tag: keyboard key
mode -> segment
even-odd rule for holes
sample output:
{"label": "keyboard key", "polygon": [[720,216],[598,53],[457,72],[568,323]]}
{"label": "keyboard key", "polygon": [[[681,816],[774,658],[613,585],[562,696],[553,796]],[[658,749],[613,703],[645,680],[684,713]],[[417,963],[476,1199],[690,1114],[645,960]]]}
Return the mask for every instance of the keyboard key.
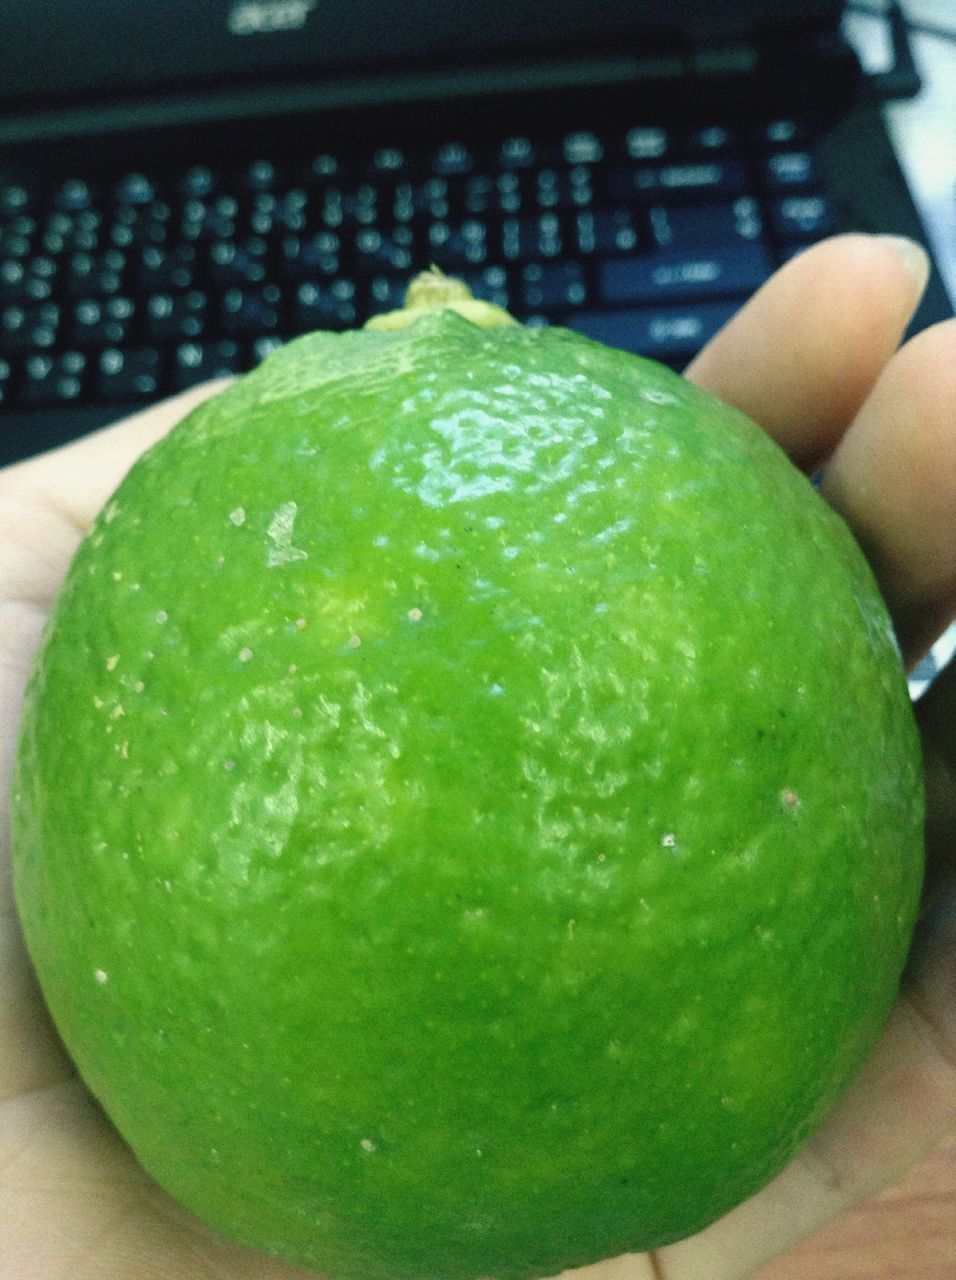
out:
{"label": "keyboard key", "polygon": [[9,306],[0,311],[0,350],[9,353],[25,353],[52,348],[56,344],[60,321],[60,309],[52,302],[29,306]]}
{"label": "keyboard key", "polygon": [[467,265],[478,265],[487,261],[490,253],[487,223],[479,219],[469,219],[459,225],[451,225],[443,221],[435,222],[428,229],[427,242],[423,251],[429,261],[440,267],[451,270]]}
{"label": "keyboard key", "polygon": [[594,196],[591,170],[585,166],[579,165],[567,170],[544,169],[536,173],[533,192],[529,192],[528,206],[542,210],[562,210],[587,208],[593,204]]}
{"label": "keyboard key", "polygon": [[746,173],[740,161],[727,158],[694,162],[637,166],[628,174],[620,175],[616,178],[613,193],[622,197],[655,198],[665,197],[706,198],[728,197],[744,193],[747,187]]}
{"label": "keyboard key", "polygon": [[354,281],[340,278],[326,283],[306,282],[300,285],[296,293],[293,318],[293,326],[296,332],[306,332],[317,329],[340,329],[353,326],[357,321],[356,288]]}
{"label": "keyboard key", "polygon": [[279,179],[279,173],[275,164],[267,159],[260,158],[250,163],[240,175],[240,186],[245,190],[253,192],[269,192],[275,188]]}
{"label": "keyboard key", "polygon": [[202,165],[194,165],[189,168],[177,185],[179,193],[187,199],[197,198],[202,199],[213,194],[217,186],[216,176],[208,166]]}
{"label": "keyboard key", "polygon": [[147,294],[158,292],[186,290],[193,286],[197,268],[197,250],[193,244],[178,244],[173,247],[167,248],[151,245],[145,246],[133,268],[133,279],[135,291]]}
{"label": "keyboard key", "polygon": [[229,339],[213,342],[181,344],[175,351],[172,378],[174,390],[184,390],[201,382],[243,372],[247,363],[244,351],[236,341]]}
{"label": "keyboard key", "polygon": [[85,298],[103,298],[120,293],[127,261],[127,253],[115,247],[96,254],[84,251],[75,253],[64,261],[61,277],[63,291],[67,297],[79,300]]}
{"label": "keyboard key", "polygon": [[283,278],[295,280],[315,278],[333,278],[341,273],[342,250],[341,239],[338,233],[331,231],[321,231],[311,237],[288,235],[283,237],[280,255],[280,270]]}
{"label": "keyboard key", "polygon": [[220,318],[222,332],[231,337],[253,337],[278,331],[280,323],[281,290],[275,283],[259,287],[231,288],[223,295]]}
{"label": "keyboard key", "polygon": [[520,303],[523,307],[532,311],[558,311],[582,305],[588,296],[583,267],[576,261],[528,264],[521,271]]}
{"label": "keyboard key", "polygon": [[301,176],[307,185],[324,185],[341,174],[341,166],[337,158],[329,153],[317,153],[303,168]]}
{"label": "keyboard key", "polygon": [[563,247],[561,221],[556,213],[546,213],[534,218],[506,218],[501,226],[500,256],[510,262],[518,262],[530,259],[555,258],[561,255]]}
{"label": "keyboard key", "polygon": [[70,404],[78,400],[83,392],[87,360],[83,352],[71,351],[57,356],[47,355],[33,355],[26,360],[18,400],[21,407],[39,408]]}
{"label": "keyboard key", "polygon": [[813,187],[819,180],[815,160],[810,152],[801,150],[772,153],[761,163],[761,175],[765,186],[775,190]]}
{"label": "keyboard key", "polygon": [[471,173],[475,167],[476,161],[473,151],[465,144],[461,142],[449,142],[439,146],[432,157],[429,168],[435,176],[446,177],[459,176]]}
{"label": "keyboard key", "polygon": [[807,127],[799,121],[792,118],[779,118],[770,122],[757,130],[757,138],[758,142],[775,147],[783,146],[788,147],[807,141],[809,135]]}
{"label": "keyboard key", "polygon": [[782,197],[771,205],[771,223],[777,235],[788,240],[811,240],[830,234],[836,227],[836,216],[827,198],[822,195],[805,194]]}
{"label": "keyboard key", "polygon": [[477,271],[467,270],[462,273],[462,277],[477,298],[493,303],[506,309],[510,309],[512,304],[511,282],[508,270],[499,264],[484,267]]}
{"label": "keyboard key", "polygon": [[526,206],[531,207],[533,202],[533,191],[518,173],[507,172],[494,175],[489,173],[474,175],[451,189],[444,198],[445,212],[438,216],[447,217],[447,209],[450,204],[464,216],[491,217],[498,215],[514,215],[520,213]]}
{"label": "keyboard key", "polygon": [[0,357],[0,408],[4,407],[9,401],[13,384],[13,369],[10,362]]}
{"label": "keyboard key", "polygon": [[29,235],[16,232],[5,233],[0,244],[0,248],[7,259],[22,260],[28,258],[32,252],[32,243]]}
{"label": "keyboard key", "polygon": [[0,216],[9,217],[25,213],[32,203],[31,194],[26,188],[18,184],[0,185]]}
{"label": "keyboard key", "polygon": [[661,127],[635,127],[626,132],[625,145],[627,155],[635,160],[647,160],[661,158],[667,154],[670,144],[669,132]]}
{"label": "keyboard key", "polygon": [[398,226],[389,233],[385,233],[373,227],[362,228],[356,233],[354,242],[355,270],[362,274],[384,271],[405,272],[411,271],[413,235],[411,228],[406,226]]}
{"label": "keyboard key", "polygon": [[683,154],[698,154],[711,155],[739,148],[739,136],[735,130],[719,124],[713,124],[698,127],[690,130],[681,138],[680,149]]}
{"label": "keyboard key", "polygon": [[746,295],[758,287],[770,275],[772,268],[766,248],[761,243],[748,243],[699,252],[664,250],[648,255],[607,261],[597,264],[599,298],[605,302],[651,302],[679,298],[709,298],[727,294]]}
{"label": "keyboard key", "polygon": [[408,277],[404,275],[398,276],[379,275],[368,281],[364,309],[371,315],[398,309],[403,306],[408,284]]}
{"label": "keyboard key", "polygon": [[373,153],[369,162],[365,167],[365,175],[373,180],[408,171],[409,160],[402,148],[392,145],[377,148]]}
{"label": "keyboard key", "polygon": [[206,327],[208,308],[207,294],[199,290],[191,290],[182,294],[160,293],[151,295],[147,298],[143,308],[145,335],[150,342],[180,342],[187,339],[196,339],[202,336]]}
{"label": "keyboard key", "polygon": [[568,317],[567,324],[584,335],[607,344],[660,360],[689,359],[730,319],[740,304],[736,302],[689,303],[682,307],[651,307],[606,311],[580,311]]}
{"label": "keyboard key", "polygon": [[640,242],[637,226],[637,215],[632,209],[614,209],[586,210],[575,214],[572,225],[572,251],[586,256],[633,252]]}
{"label": "keyboard key", "polygon": [[90,185],[82,179],[76,178],[65,181],[53,195],[53,205],[56,209],[66,212],[90,208],[94,202],[94,194]]}
{"label": "keyboard key", "polygon": [[570,165],[589,165],[598,164],[604,159],[604,143],[597,134],[589,130],[569,132],[563,139],[562,150],[565,161]]}
{"label": "keyboard key", "polygon": [[131,298],[124,295],[105,299],[87,298],[76,303],[71,312],[70,342],[80,347],[120,346],[126,341],[135,311],[135,306]]}
{"label": "keyboard key", "polygon": [[266,279],[267,269],[268,242],[263,238],[251,237],[241,245],[231,240],[217,240],[210,245],[207,269],[210,282],[214,285],[225,288],[231,285],[259,285]]}
{"label": "keyboard key", "polygon": [[252,367],[259,364],[273,352],[284,345],[284,339],[276,335],[265,335],[255,339],[252,345]]}
{"label": "keyboard key", "polygon": [[26,302],[28,300],[26,291],[27,271],[22,260],[10,258],[0,261],[0,303]]}
{"label": "keyboard key", "polygon": [[121,178],[114,188],[114,199],[118,204],[139,207],[151,205],[157,198],[156,188],[150,178],[140,173],[128,173]]}
{"label": "keyboard key", "polygon": [[528,169],[538,164],[541,158],[541,148],[526,135],[514,135],[504,139],[493,157],[493,167],[514,170]]}
{"label": "keyboard key", "polygon": [[163,358],[157,349],[148,347],[124,350],[111,346],[100,353],[94,377],[94,389],[98,399],[120,403],[152,399],[158,395],[163,371]]}
{"label": "keyboard key", "polygon": [[763,232],[763,224],[757,201],[747,195],[730,202],[652,206],[648,212],[653,242],[660,248],[689,248],[758,240]]}

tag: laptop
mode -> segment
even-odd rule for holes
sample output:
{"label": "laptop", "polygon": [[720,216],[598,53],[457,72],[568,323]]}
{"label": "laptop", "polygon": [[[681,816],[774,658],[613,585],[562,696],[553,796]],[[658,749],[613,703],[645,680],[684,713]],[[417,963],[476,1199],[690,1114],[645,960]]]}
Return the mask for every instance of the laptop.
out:
{"label": "laptop", "polygon": [[[310,328],[346,328],[399,303],[410,275],[434,262],[531,324],[567,324],[593,337],[681,367],[780,263],[812,241],[842,228],[924,235],[882,123],[878,101],[841,31],[841,0],[603,0],[513,0],[507,5],[354,0],[338,6],[313,0],[97,0],[5,0],[0,78],[0,466],[45,450],[209,377],[249,369],[278,344]],[[949,314],[949,299],[935,276],[914,327]]]}

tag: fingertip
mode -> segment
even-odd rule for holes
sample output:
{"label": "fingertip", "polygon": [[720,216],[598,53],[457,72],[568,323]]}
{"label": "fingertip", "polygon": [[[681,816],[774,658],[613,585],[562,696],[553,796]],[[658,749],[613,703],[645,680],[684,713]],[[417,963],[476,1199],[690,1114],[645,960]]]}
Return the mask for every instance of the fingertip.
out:
{"label": "fingertip", "polygon": [[795,255],[759,290],[692,363],[685,375],[749,415],[780,443],[800,466],[813,467],[832,450],[847,424],[855,416],[884,365],[898,345],[924,290],[929,267],[923,250],[915,242],[895,237],[848,233],[826,239]]}
{"label": "fingertip", "polygon": [[902,347],[889,363],[824,469],[821,488],[824,496],[847,520],[871,561],[894,617],[906,660],[914,661],[925,651],[956,612],[956,319],[949,319],[922,331]]}

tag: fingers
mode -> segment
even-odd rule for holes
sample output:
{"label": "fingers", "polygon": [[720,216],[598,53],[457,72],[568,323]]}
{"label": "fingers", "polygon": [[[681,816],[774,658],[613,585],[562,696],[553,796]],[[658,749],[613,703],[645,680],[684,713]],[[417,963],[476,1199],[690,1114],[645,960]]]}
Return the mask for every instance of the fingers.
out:
{"label": "fingers", "polygon": [[231,380],[221,379],[191,389],[114,425],[50,452],[11,466],[0,473],[0,492],[16,494],[54,508],[83,534],[135,460],[198,405],[227,386]]}
{"label": "fingers", "polygon": [[913,664],[926,650],[956,613],[956,320],[928,329],[898,350],[901,337],[926,283],[927,256],[912,241],[848,234],[818,244],[784,266],[701,353],[689,368],[687,376],[740,408],[772,434],[798,464],[810,469],[826,459],[822,492],[849,523],[871,561],[892,613],[906,663]]}
{"label": "fingers", "polygon": [[925,286],[929,262],[921,248],[908,240],[852,234],[826,240],[792,259],[755,295],[689,366],[687,376],[752,417],[782,445],[798,465],[810,468],[830,452],[848,422],[855,416],[884,365],[897,347]]}
{"label": "fingers", "polygon": [[956,913],[951,910],[933,930],[926,929],[922,957],[910,973],[902,997],[891,1014],[877,1048],[839,1107],[787,1168],[767,1188],[697,1236],[659,1251],[658,1271],[663,1280],[747,1280],[762,1263],[805,1239],[842,1213],[879,1192],[934,1149],[951,1132],[956,1119],[956,1019],[952,1003],[952,957],[956,949]]}
{"label": "fingers", "polygon": [[928,902],[934,903],[943,891],[952,887],[956,874],[956,660],[953,660],[916,705],[916,712],[923,739],[927,807],[926,830],[927,871],[925,897]]}
{"label": "fingers", "polygon": [[822,485],[823,496],[846,518],[871,561],[893,615],[904,656],[911,663],[925,651],[956,612],[956,319],[928,329],[912,339],[888,364],[825,468]]}

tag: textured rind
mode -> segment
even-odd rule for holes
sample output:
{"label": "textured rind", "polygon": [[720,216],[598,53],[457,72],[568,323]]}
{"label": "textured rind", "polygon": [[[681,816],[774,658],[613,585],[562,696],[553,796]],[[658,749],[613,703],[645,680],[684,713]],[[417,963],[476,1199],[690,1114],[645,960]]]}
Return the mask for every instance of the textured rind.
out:
{"label": "textured rind", "polygon": [[29,689],[14,794],[14,882],[28,944],[51,1012],[83,1076],[149,1171],[180,1200],[230,1235],[336,1276],[376,1280],[536,1276],[690,1234],[767,1182],[825,1115],[869,1051],[895,995],[921,882],[922,801],[917,737],[889,623],[866,563],[846,529],[761,431],[666,370],[561,331],[482,330],[440,314],[404,333],[303,337],[193,414],[134,468],[78,552]]}

